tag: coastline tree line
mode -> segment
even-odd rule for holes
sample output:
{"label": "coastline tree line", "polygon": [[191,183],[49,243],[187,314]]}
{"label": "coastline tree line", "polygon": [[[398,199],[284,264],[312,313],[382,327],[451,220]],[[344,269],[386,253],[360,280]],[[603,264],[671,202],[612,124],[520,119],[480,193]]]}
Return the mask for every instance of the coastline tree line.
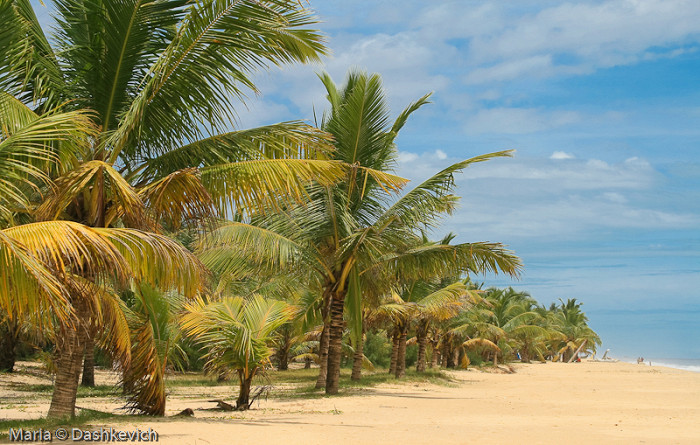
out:
{"label": "coastline tree line", "polygon": [[74,416],[78,383],[94,385],[95,350],[121,373],[128,408],[145,414],[164,415],[166,370],[197,357],[208,371],[224,379],[236,376],[240,389],[236,409],[247,409],[253,379],[274,361],[284,370],[292,359],[319,365],[317,387],[338,394],[341,365],[353,363],[352,379],[360,379],[362,367],[373,366],[364,349],[366,338],[382,336],[390,346],[389,370],[401,379],[405,371],[407,352],[417,345],[416,368],[465,366],[471,361],[568,360],[600,343],[575,299],[544,309],[525,293],[495,289],[482,290],[463,277],[486,273],[518,276],[523,265],[516,255],[497,242],[454,243],[453,235],[435,242],[427,238],[457,206],[454,175],[481,162],[512,155],[510,150],[481,155],[453,164],[414,187],[393,172],[399,159],[395,139],[412,114],[428,103],[429,95],[417,99],[392,119],[379,76],[351,70],[341,86],[325,74],[319,76],[327,94],[328,108],[315,127],[297,120],[250,129],[237,129],[235,105],[257,90],[251,76],[273,65],[317,62],[328,51],[313,14],[297,1],[61,0],[54,2],[55,34],[46,36],[29,0],[0,0],[0,319],[0,366],[11,371],[21,344],[34,343],[51,346],[55,384],[49,417]]}

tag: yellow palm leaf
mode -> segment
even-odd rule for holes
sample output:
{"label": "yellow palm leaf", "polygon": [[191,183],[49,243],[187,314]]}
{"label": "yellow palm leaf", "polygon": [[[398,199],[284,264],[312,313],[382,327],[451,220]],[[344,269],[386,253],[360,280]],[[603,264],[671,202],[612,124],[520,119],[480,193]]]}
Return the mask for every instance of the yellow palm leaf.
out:
{"label": "yellow palm leaf", "polygon": [[194,168],[188,168],[176,172],[139,190],[138,194],[147,206],[149,212],[154,218],[156,223],[164,221],[170,224],[174,229],[178,229],[183,221],[196,220],[214,216],[215,212],[213,201],[211,197],[201,181],[198,170]]}
{"label": "yellow palm leaf", "polygon": [[35,320],[42,320],[41,314],[49,311],[62,320],[67,320],[71,312],[66,293],[62,285],[49,269],[33,255],[31,251],[3,230],[0,234],[0,309],[12,319],[16,317],[23,317],[31,315],[37,316]]}
{"label": "yellow palm leaf", "polygon": [[92,160],[81,165],[55,181],[55,193],[47,198],[43,204],[37,209],[37,217],[41,220],[50,220],[59,219],[61,213],[81,195],[88,210],[88,215],[83,215],[90,225],[105,225],[115,217],[114,211],[105,218],[104,213],[108,204],[115,208],[132,227],[146,227],[144,217],[144,206],[138,194],[124,178],[110,165],[100,160]]}
{"label": "yellow palm leaf", "polygon": [[211,194],[222,214],[229,210],[237,209],[255,212],[271,206],[276,207],[280,199],[287,202],[300,202],[306,197],[305,187],[313,180],[323,185],[332,185],[344,177],[346,170],[346,165],[339,161],[292,159],[266,159],[262,160],[245,161],[202,168],[202,181]]}
{"label": "yellow palm leaf", "polygon": [[182,246],[165,236],[129,229],[90,228],[77,223],[66,221],[48,221],[19,226],[4,230],[6,234],[19,241],[35,256],[62,276],[71,273],[91,277],[108,276],[124,284],[130,280],[145,281],[161,288],[176,288],[191,296],[198,291],[204,280],[204,268],[194,256]]}

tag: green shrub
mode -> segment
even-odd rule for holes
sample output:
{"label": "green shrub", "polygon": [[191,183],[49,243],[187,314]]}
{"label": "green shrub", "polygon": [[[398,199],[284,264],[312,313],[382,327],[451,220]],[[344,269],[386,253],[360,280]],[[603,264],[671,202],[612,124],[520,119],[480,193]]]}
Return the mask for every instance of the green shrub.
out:
{"label": "green shrub", "polygon": [[390,364],[392,350],[392,346],[383,330],[378,332],[367,332],[363,351],[365,356],[372,362],[375,367],[388,368]]}

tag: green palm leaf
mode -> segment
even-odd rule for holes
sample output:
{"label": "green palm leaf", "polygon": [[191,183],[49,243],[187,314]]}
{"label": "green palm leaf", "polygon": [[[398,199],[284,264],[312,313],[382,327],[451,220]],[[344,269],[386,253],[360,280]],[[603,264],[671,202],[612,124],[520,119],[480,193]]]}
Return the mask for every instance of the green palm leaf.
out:
{"label": "green palm leaf", "polygon": [[325,52],[321,35],[304,27],[315,23],[308,10],[300,8],[295,1],[209,0],[189,4],[175,36],[143,79],[143,87],[122,119],[122,124],[109,145],[124,148],[126,143],[139,128],[148,129],[139,135],[147,144],[129,149],[137,149],[143,154],[152,153],[153,147],[174,147],[172,142],[199,139],[202,127],[220,128],[234,118],[231,97],[244,98],[245,89],[255,91],[255,87],[249,75],[256,70],[274,64],[314,61]]}
{"label": "green palm leaf", "polygon": [[455,187],[454,174],[475,163],[482,162],[498,157],[511,156],[513,151],[509,150],[477,156],[454,164],[431,177],[401,197],[377,219],[376,226],[381,227],[391,224],[399,224],[414,227],[420,226],[433,227],[442,214],[451,214],[456,204],[456,198],[451,194]]}

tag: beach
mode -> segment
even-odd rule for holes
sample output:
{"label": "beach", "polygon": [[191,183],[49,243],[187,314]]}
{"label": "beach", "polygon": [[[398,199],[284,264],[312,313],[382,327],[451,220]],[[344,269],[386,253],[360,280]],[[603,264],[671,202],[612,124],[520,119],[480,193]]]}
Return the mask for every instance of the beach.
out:
{"label": "beach", "polygon": [[[129,431],[135,429],[156,431],[161,444],[203,444],[238,443],[324,444],[331,443],[412,443],[456,444],[473,442],[546,444],[563,443],[597,443],[700,444],[700,374],[671,368],[615,362],[585,362],[569,364],[553,363],[513,364],[515,373],[505,374],[476,370],[448,372],[452,380],[446,385],[415,383],[394,383],[353,390],[353,395],[336,397],[280,399],[262,399],[248,412],[222,412],[213,410],[212,398],[232,399],[236,391],[227,385],[208,388],[178,388],[171,393],[168,402],[168,417],[188,407],[194,410],[194,418],[171,417],[151,420],[129,418],[128,422],[95,423],[81,428],[92,429],[103,427]],[[46,402],[29,403],[12,408],[3,403],[0,419],[18,419],[41,415],[49,407]],[[78,406],[103,410],[118,410],[119,399],[78,399]],[[7,400],[7,391],[3,388],[2,400]],[[17,394],[10,394],[17,401]]]}

